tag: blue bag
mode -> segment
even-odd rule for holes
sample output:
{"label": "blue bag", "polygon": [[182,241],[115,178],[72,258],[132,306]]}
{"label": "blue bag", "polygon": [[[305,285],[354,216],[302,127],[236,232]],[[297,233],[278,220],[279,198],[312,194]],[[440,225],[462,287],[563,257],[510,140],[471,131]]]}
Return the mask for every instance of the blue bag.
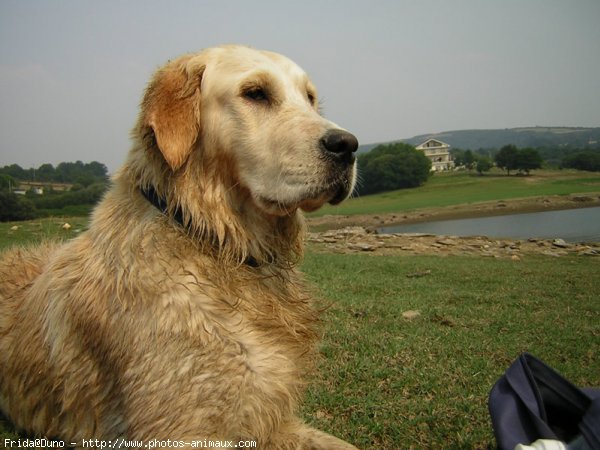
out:
{"label": "blue bag", "polygon": [[575,386],[540,360],[528,353],[523,353],[506,371],[504,375],[498,380],[490,392],[488,405],[498,449],[503,450],[513,450],[517,444],[530,444],[539,439],[552,439],[561,441],[567,444],[567,448],[576,448],[594,450],[600,450],[600,389],[581,389]]}

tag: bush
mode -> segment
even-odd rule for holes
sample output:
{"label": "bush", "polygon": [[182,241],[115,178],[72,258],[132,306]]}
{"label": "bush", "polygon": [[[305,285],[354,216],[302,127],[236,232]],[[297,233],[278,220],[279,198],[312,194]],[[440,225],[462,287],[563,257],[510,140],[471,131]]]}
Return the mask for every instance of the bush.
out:
{"label": "bush", "polygon": [[6,192],[0,192],[0,222],[26,220],[32,219],[36,217],[36,211],[34,206],[30,200],[12,193]]}
{"label": "bush", "polygon": [[402,143],[379,145],[368,153],[359,156],[358,163],[362,181],[358,189],[359,194],[365,195],[405,188],[421,186],[429,178],[431,171],[431,161],[420,151],[416,150],[413,146]]}
{"label": "bush", "polygon": [[39,209],[61,209],[70,205],[92,205],[97,203],[101,198],[106,189],[106,185],[102,183],[95,183],[88,187],[79,189],[74,191],[69,191],[60,193],[56,193],[52,195],[39,196],[33,199],[35,206]]}

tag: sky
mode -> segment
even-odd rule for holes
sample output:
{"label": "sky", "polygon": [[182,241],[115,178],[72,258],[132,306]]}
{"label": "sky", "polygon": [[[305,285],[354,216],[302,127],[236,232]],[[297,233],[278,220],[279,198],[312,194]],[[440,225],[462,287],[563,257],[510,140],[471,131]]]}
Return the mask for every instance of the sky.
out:
{"label": "sky", "polygon": [[320,93],[324,115],[355,134],[362,145],[450,130],[504,128],[527,126],[600,126],[600,0],[292,0],[144,0],[0,0],[0,166],[16,163],[25,168],[68,161],[100,161],[113,173],[123,162],[130,146],[129,132],[137,117],[138,105],[149,77],[162,63],[181,54],[221,44],[237,43],[278,52],[290,57],[308,72]]}

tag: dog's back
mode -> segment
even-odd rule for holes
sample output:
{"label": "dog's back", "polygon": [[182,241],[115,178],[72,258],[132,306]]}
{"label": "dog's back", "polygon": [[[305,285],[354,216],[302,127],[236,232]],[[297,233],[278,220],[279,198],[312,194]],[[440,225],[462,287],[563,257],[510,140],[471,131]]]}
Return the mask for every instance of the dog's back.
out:
{"label": "dog's back", "polygon": [[20,308],[22,301],[27,290],[44,269],[49,260],[50,256],[60,244],[54,243],[48,243],[32,247],[15,247],[3,253],[0,257],[0,350],[4,348],[3,340],[7,327],[11,325],[13,319]]}
{"label": "dog's back", "polygon": [[[27,303],[32,286],[45,269],[52,255],[61,244],[57,243],[46,243],[37,246],[25,247],[15,247],[1,254],[0,259],[0,410],[6,413],[15,410],[10,405],[26,399],[13,397],[6,393],[13,391],[22,391],[14,388],[15,384],[21,384],[28,374],[21,372],[22,366],[30,364],[36,359],[34,355],[41,353],[33,350],[30,354],[21,354],[16,349],[19,344],[28,344],[23,342],[15,342],[15,339],[21,340],[31,338],[36,341],[28,343],[38,349],[41,344],[39,337],[40,323],[30,323],[26,316],[30,307]],[[20,370],[19,376],[13,378],[11,368]],[[12,420],[19,426],[19,417],[11,416]],[[15,332],[17,329],[29,331],[27,333]],[[44,309],[44,305],[39,306]]]}
{"label": "dog's back", "polygon": [[[90,348],[85,346],[94,334],[97,317],[92,317],[79,329],[74,322],[77,318],[73,309],[93,297],[82,295],[75,287],[80,280],[85,286],[88,281],[82,274],[90,274],[83,264],[81,245],[86,248],[85,254],[92,254],[87,237],[87,232],[67,243],[43,244],[35,247],[10,249],[0,257],[0,409],[16,427],[37,436],[81,439],[93,435],[95,429],[101,434],[119,435],[122,423],[108,424],[116,415],[103,414],[104,409],[119,410],[112,398],[107,398],[107,386],[113,382],[104,378],[98,383],[98,365],[89,360]],[[108,378],[112,373],[112,367],[107,362],[104,373]],[[99,407],[100,398],[104,402]]]}

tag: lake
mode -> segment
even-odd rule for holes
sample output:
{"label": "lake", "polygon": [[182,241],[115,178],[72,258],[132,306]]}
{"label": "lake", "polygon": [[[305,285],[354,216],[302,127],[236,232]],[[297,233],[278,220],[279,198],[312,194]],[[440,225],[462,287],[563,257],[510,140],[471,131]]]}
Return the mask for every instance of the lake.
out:
{"label": "lake", "polygon": [[440,235],[469,236],[485,236],[489,237],[521,239],[536,238],[561,238],[568,242],[600,242],[600,207],[593,207],[565,210],[516,214],[488,217],[436,221],[385,227],[378,229],[382,233],[426,233]]}

